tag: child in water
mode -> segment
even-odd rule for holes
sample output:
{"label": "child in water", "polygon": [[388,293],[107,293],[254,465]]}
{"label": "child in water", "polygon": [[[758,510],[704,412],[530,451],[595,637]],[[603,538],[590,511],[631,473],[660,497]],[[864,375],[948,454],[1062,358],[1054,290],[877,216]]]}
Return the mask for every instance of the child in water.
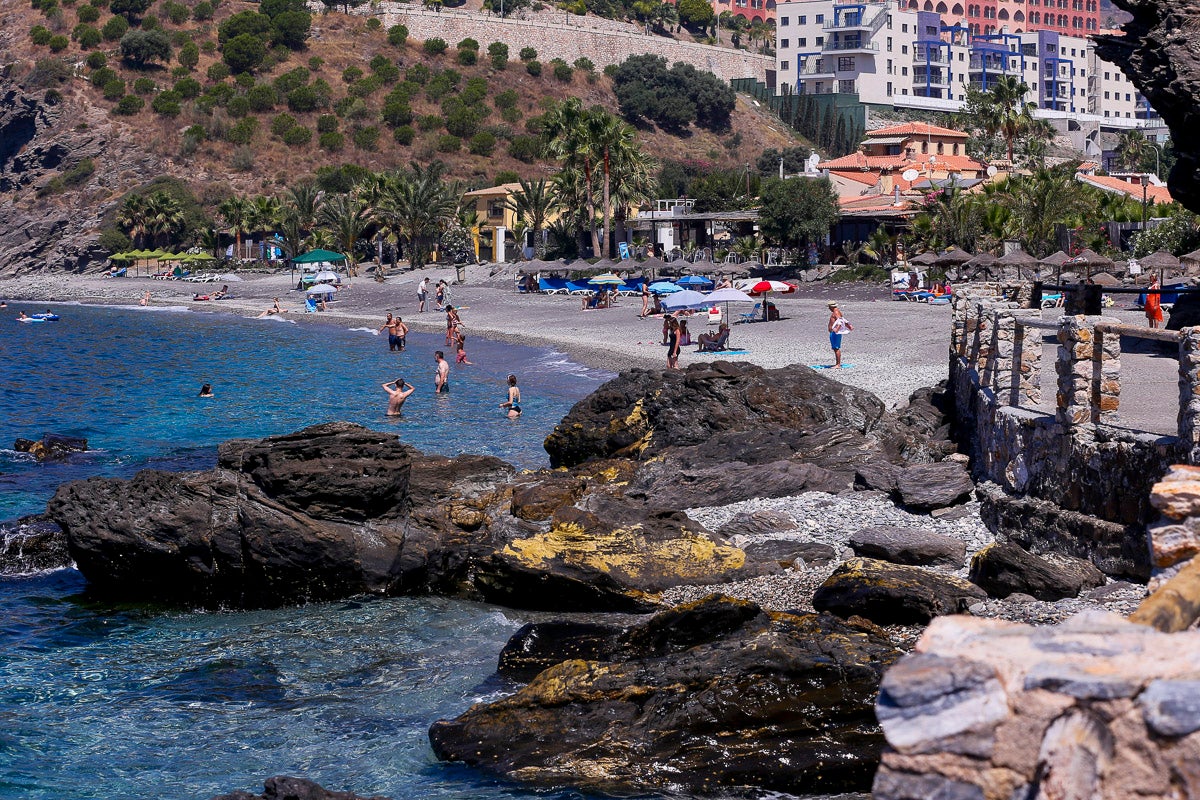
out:
{"label": "child in water", "polygon": [[465,334],[459,325],[455,330],[456,360],[456,364],[469,365],[473,364],[467,360],[465,350]]}

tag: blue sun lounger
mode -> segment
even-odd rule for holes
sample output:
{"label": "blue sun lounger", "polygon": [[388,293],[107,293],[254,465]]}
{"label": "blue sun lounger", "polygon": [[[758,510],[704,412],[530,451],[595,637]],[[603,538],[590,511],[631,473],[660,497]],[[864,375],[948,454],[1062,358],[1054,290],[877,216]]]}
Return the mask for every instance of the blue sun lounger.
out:
{"label": "blue sun lounger", "polygon": [[560,278],[539,278],[539,290],[544,293],[551,294],[568,294],[569,290],[567,286],[567,280]]}

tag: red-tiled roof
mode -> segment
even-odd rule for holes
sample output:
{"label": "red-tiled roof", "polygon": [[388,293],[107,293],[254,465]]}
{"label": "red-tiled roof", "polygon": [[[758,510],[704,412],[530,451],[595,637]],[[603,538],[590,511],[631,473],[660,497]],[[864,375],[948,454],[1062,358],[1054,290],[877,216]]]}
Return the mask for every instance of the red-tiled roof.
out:
{"label": "red-tiled roof", "polygon": [[968,134],[958,131],[921,122],[909,122],[867,132],[866,136],[868,139],[876,137],[893,136],[902,136],[952,138],[967,140]]}
{"label": "red-tiled roof", "polygon": [[954,171],[982,171],[984,165],[966,156],[923,154],[916,154],[910,159],[903,154],[884,156],[866,156],[861,151],[819,164],[819,168],[833,171],[850,170],[866,171],[871,170],[903,170],[911,167],[921,169],[928,162],[932,162],[932,169],[936,170],[940,169]]}
{"label": "red-tiled roof", "polygon": [[[1112,192],[1118,192],[1139,200],[1143,198],[1143,189],[1141,185],[1110,176],[1088,175],[1077,172],[1077,178],[1083,182]],[[1166,186],[1148,185],[1146,189],[1145,197],[1155,203],[1173,203],[1173,198]]]}
{"label": "red-tiled roof", "polygon": [[844,179],[864,184],[870,186],[875,184],[879,181],[880,173],[876,172],[856,170],[830,170],[831,174]]}

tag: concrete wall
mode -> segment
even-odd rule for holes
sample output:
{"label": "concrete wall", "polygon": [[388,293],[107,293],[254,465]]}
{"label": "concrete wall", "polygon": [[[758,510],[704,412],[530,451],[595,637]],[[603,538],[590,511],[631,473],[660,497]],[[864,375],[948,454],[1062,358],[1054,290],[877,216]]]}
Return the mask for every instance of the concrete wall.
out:
{"label": "concrete wall", "polygon": [[493,41],[504,42],[510,49],[510,58],[515,61],[520,48],[531,46],[537,50],[539,61],[545,63],[556,57],[571,63],[581,57],[588,57],[600,68],[623,61],[630,55],[651,53],[665,57],[669,65],[680,61],[711,72],[726,82],[739,77],[765,80],[767,70],[775,67],[775,58],[727,48],[677,41],[663,37],[615,29],[615,26],[592,26],[589,18],[573,18],[564,14],[561,22],[533,19],[504,18],[481,13],[452,10],[434,11],[409,3],[380,2],[374,12],[367,6],[360,7],[360,13],[375,13],[386,27],[396,24],[405,24],[412,38],[420,41],[439,36],[452,46],[466,37],[477,39],[484,50]]}

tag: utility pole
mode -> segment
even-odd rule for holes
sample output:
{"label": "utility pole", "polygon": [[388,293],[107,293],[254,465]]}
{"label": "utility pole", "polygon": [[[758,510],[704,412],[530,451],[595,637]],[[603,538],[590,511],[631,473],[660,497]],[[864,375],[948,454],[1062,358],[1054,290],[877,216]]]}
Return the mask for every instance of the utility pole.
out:
{"label": "utility pole", "polygon": [[1142,232],[1146,231],[1148,222],[1148,174],[1143,174],[1142,177],[1143,181],[1142,185],[1143,189],[1142,212]]}
{"label": "utility pole", "polygon": [[784,179],[784,159],[782,155],[779,158],[779,179],[782,180]]}

